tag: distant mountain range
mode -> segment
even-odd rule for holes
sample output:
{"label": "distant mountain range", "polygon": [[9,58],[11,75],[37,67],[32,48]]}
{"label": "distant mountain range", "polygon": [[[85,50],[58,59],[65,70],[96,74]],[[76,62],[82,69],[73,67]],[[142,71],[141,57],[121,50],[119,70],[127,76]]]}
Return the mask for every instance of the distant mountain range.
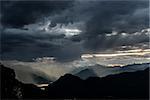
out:
{"label": "distant mountain range", "polygon": [[36,84],[43,84],[53,82],[51,80],[45,77],[39,76],[41,75],[33,74],[32,73],[32,78],[33,78]]}
{"label": "distant mountain range", "polygon": [[31,63],[17,62],[11,61],[13,62],[6,61],[1,63],[5,65],[5,66],[9,68],[14,69],[16,75],[16,79],[24,83],[41,84],[48,84],[55,81],[61,76],[67,73],[69,73],[79,77],[82,79],[86,79],[89,77],[97,76],[98,77],[104,77],[108,75],[116,74],[124,72],[133,72],[139,70],[143,70],[148,67],[149,67],[149,63],[137,64],[128,65],[121,67],[118,66],[110,67],[102,65],[96,64],[94,65],[93,63],[91,66],[87,66],[87,64],[83,64],[83,65],[79,67],[75,66],[68,66],[70,65],[61,66],[61,64],[56,66],[51,64],[50,65],[47,63]]}
{"label": "distant mountain range", "polygon": [[90,69],[89,68],[82,70],[74,75],[77,76],[81,78],[82,79],[87,79],[89,77],[98,77],[98,75],[92,70],[94,69]]}
{"label": "distant mountain range", "polygon": [[79,77],[83,79],[86,79],[90,77],[97,77],[95,76],[100,77],[104,77],[108,75],[117,74],[125,72],[133,72],[139,70],[143,70],[149,67],[150,67],[150,64],[148,63],[144,63],[142,64],[136,64],[128,65],[121,67],[110,67],[99,65],[98,64],[93,66],[88,66],[84,68],[79,69],[81,68],[79,68],[74,70],[75,73],[71,73],[74,75]]}
{"label": "distant mountain range", "polygon": [[105,77],[101,78],[99,77],[95,77],[93,71],[92,71],[88,69],[83,70],[79,73],[77,74],[83,76],[88,73],[92,73],[93,77],[90,77],[84,80],[83,80],[77,76],[75,76],[71,74],[66,74],[54,82],[48,85],[48,87],[43,87],[46,89],[44,90],[43,90],[35,85],[33,84],[25,84],[17,80],[15,74],[14,70],[13,70],[2,65],[0,65],[1,71],[1,98],[4,99],[83,99],[112,99],[149,99],[149,67],[144,70],[140,71],[132,72],[126,72],[118,74],[113,75],[109,75]]}

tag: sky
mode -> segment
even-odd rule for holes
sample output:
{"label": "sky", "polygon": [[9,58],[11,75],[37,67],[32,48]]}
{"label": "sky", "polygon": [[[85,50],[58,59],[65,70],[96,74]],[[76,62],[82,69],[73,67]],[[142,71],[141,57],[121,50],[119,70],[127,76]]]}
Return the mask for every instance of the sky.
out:
{"label": "sky", "polygon": [[[28,65],[33,66],[41,64],[41,63],[46,66],[57,66],[55,67],[61,66],[64,68],[67,66],[72,66],[76,67],[81,66],[86,66],[94,64],[98,64],[108,66],[122,66],[130,64],[139,63],[145,63],[150,62],[149,59],[150,50],[149,47],[149,36],[150,32],[149,21],[149,0],[60,0],[62,1],[56,0],[35,0],[31,1],[21,0],[1,0],[0,7],[1,7],[0,16],[1,21],[0,25],[1,35],[1,61],[8,61],[10,65],[14,65],[19,63]],[[54,72],[57,72],[59,68],[60,72],[61,71],[60,67]],[[69,67],[66,68],[67,72],[69,71]],[[45,73],[46,70],[42,71]]]}

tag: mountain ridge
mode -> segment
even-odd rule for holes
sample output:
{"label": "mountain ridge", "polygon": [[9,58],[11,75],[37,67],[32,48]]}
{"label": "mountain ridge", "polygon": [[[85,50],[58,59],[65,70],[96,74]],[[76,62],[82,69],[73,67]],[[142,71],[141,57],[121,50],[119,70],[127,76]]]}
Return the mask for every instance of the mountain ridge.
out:
{"label": "mountain ridge", "polygon": [[68,99],[79,98],[83,99],[87,98],[92,99],[96,98],[107,99],[146,99],[148,100],[149,96],[149,68],[146,69],[141,71],[131,72],[127,72],[114,75],[109,75],[105,77],[102,78],[98,77],[90,77],[84,80],[78,77],[71,74],[66,74],[54,82],[48,85],[48,87],[45,87],[45,90],[41,90],[40,88],[33,84],[25,84],[20,82],[16,79],[15,78],[15,74],[13,70],[2,65],[1,64],[2,82],[2,95],[1,93],[2,99]]}

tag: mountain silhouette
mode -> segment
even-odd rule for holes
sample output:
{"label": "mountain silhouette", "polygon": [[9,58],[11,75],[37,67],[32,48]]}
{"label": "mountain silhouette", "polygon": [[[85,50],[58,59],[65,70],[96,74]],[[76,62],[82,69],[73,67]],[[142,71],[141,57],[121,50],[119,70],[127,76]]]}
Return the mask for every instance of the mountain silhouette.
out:
{"label": "mountain silhouette", "polygon": [[25,84],[19,81],[15,78],[16,76],[14,70],[6,67],[1,64],[0,63],[1,79],[1,98],[4,99],[18,99],[33,98],[42,98],[44,94],[44,93],[41,89],[37,87],[33,84]]}
{"label": "mountain silhouette", "polygon": [[32,74],[32,76],[34,80],[37,84],[47,84],[45,83],[49,84],[47,83],[53,82],[51,80],[47,78],[36,74]]}
{"label": "mountain silhouette", "polygon": [[56,81],[52,84],[50,84],[48,88],[49,98],[90,98],[118,98],[116,99],[124,98],[135,99],[144,98],[144,99],[149,97],[149,88],[148,90],[149,84],[149,68],[147,68],[147,69],[143,71],[131,72],[127,72],[119,74],[114,75],[110,75],[106,77],[101,78],[97,77],[89,77],[88,79],[84,80],[83,80],[78,77],[74,76],[70,74],[65,75],[61,77]]}
{"label": "mountain silhouette", "polygon": [[83,70],[82,70],[79,72],[73,75],[80,77],[82,79],[87,79],[89,77],[99,77],[97,75],[92,69],[88,68]]}
{"label": "mountain silhouette", "polygon": [[139,70],[143,70],[147,68],[148,68],[150,63],[144,63],[142,64],[136,64],[126,65],[121,67],[117,66],[119,67],[114,66],[116,67],[110,67],[97,64],[91,66],[87,66],[83,68],[82,66],[80,69],[80,67],[72,71],[72,74],[81,78],[82,79],[87,79],[89,77],[94,77],[92,76],[99,77],[105,77],[109,75],[113,75],[126,72],[134,72]]}
{"label": "mountain silhouette", "polygon": [[1,66],[1,94],[1,98],[4,99],[75,99],[103,99],[149,99],[149,68],[148,68],[144,70],[133,72],[126,72],[118,74],[113,75],[109,75],[105,77],[102,78],[98,77],[90,77],[85,80],[71,74],[66,74],[54,82],[50,84],[43,90],[35,85],[33,84],[25,84],[19,81],[15,78],[15,73],[13,69],[7,68],[2,65]]}

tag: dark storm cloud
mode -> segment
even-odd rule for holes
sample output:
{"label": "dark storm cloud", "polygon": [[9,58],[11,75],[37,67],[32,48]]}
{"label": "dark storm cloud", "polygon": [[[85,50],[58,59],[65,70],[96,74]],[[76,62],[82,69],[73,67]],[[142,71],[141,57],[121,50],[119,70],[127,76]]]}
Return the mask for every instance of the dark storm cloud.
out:
{"label": "dark storm cloud", "polygon": [[68,40],[65,39],[64,35],[56,35],[46,34],[43,32],[38,31],[37,33],[34,31],[28,30],[16,29],[12,28],[14,29],[6,29],[2,31],[1,38],[1,59],[8,59],[8,60],[12,59],[27,61],[32,61],[33,58],[48,56],[52,56],[56,57],[57,60],[62,61],[69,61],[77,58],[81,56],[80,55],[82,51],[82,49],[78,43],[73,43],[72,41]]}
{"label": "dark storm cloud", "polygon": [[[1,48],[2,46],[2,59],[8,59],[6,58],[10,59],[25,60],[32,60],[32,58],[36,57],[45,56],[51,54],[51,57],[54,52],[55,52],[55,48],[56,50],[58,49],[59,51],[59,46],[51,44],[51,43],[38,42],[37,39],[39,38],[35,38],[28,35],[2,35],[1,44],[2,42]],[[43,39],[40,38],[41,42]]]}
{"label": "dark storm cloud", "polygon": [[57,1],[52,0],[42,1],[24,1],[18,0],[14,1],[8,0],[10,1],[4,0],[2,1],[1,2],[1,22],[3,26],[20,27],[21,27],[27,24],[33,23],[37,20],[42,17],[45,17],[52,14],[53,12],[53,14],[58,13],[63,10],[71,6],[73,1],[72,0],[66,1],[59,1],[55,0]]}
{"label": "dark storm cloud", "polygon": [[80,22],[80,21],[85,23],[85,27],[84,31],[86,31],[86,35],[92,36],[98,34],[103,34],[107,32],[111,32],[114,30],[119,32],[124,31],[133,33],[131,32],[134,32],[139,31],[144,28],[147,28],[149,24],[149,1],[147,0],[137,0],[139,1],[133,0],[123,0],[125,1],[117,0],[109,0],[103,1],[105,0],[94,1],[90,0],[86,1],[80,0],[82,1],[78,0],[75,3],[74,1],[73,7],[70,8],[66,10],[61,13],[57,14],[54,16],[50,16],[49,18],[52,22],[57,23],[61,23],[65,24],[69,23]]}
{"label": "dark storm cloud", "polygon": [[104,51],[104,50],[116,48],[122,46],[133,46],[137,44],[144,43],[148,43],[149,41],[149,39],[148,34],[143,34],[145,33],[140,32],[140,34],[136,35],[134,34],[136,33],[128,34],[125,36],[121,34],[117,34],[112,36],[100,35],[99,35],[96,37],[92,37],[89,39],[85,40],[85,43],[84,43],[86,47],[87,48],[91,51],[95,52],[98,51]]}
{"label": "dark storm cloud", "polygon": [[[84,1],[80,0],[82,1],[77,1],[75,2],[73,7],[69,9],[68,9],[62,13],[54,16],[50,16],[49,18],[52,22],[65,24],[77,22],[83,22],[85,26],[81,26],[82,34],[78,36],[74,36],[70,39],[75,42],[78,42],[83,40],[85,48],[87,48],[93,50],[101,50],[115,47],[115,46],[132,44],[139,43],[140,41],[129,43],[130,41],[128,42],[128,38],[124,38],[127,39],[127,40],[119,41],[119,43],[114,43],[120,38],[119,35],[111,38],[113,39],[106,39],[105,35],[107,34],[105,33],[110,33],[113,31],[115,31],[119,33],[126,32],[131,34],[133,33],[149,27],[149,1],[147,0],[137,0],[139,1],[134,0],[130,1],[131,0],[123,0],[125,1],[117,0],[111,0],[103,1],[105,0],[99,1]],[[147,38],[144,38],[143,42],[147,42]],[[140,39],[135,36],[135,39],[140,40],[142,39]],[[113,44],[119,44],[117,45],[111,45]]]}
{"label": "dark storm cloud", "polygon": [[[86,53],[90,51],[92,52],[114,48],[118,46],[125,45],[135,45],[135,44],[148,42],[148,35],[141,32],[141,30],[149,27],[149,11],[148,7],[149,1],[147,0],[140,1],[140,0],[136,1],[136,0],[131,1],[127,0],[123,1],[116,1],[112,0],[108,1],[101,0],[103,1],[84,1],[80,0],[72,1],[55,1],[17,1],[1,2],[2,7],[1,12],[1,24],[0,28],[4,31],[1,32],[2,55],[2,59],[7,59],[30,60],[33,58],[47,56],[52,56],[56,57],[59,61],[73,60],[79,58],[82,53]],[[69,24],[78,29],[82,31],[79,35],[75,35],[68,38],[60,31],[57,30],[60,29],[64,26],[70,28]],[[39,30],[45,23],[50,21],[52,23],[47,27],[51,32],[48,31],[47,34],[45,28]],[[111,34],[113,30],[114,31],[118,32],[117,35],[111,36],[107,36],[107,34]],[[131,35],[136,32],[140,32],[142,33],[138,35]],[[122,32],[128,33],[128,35],[123,37]],[[54,27],[57,31],[52,31]],[[60,27],[57,27],[59,23]]]}
{"label": "dark storm cloud", "polygon": [[135,32],[136,32],[149,27],[149,2],[148,0],[138,1],[133,0],[133,1],[126,0],[124,1],[118,0],[120,1],[109,0],[111,1],[88,1],[91,2],[86,4],[85,6],[83,1],[81,1],[81,5],[84,5],[77,9],[85,9],[82,11],[86,11],[87,12],[83,12],[83,14],[85,13],[86,16],[83,15],[84,17],[85,18],[89,17],[89,19],[85,21],[85,27],[84,32],[81,37],[83,38],[85,46],[85,48],[98,51],[116,47],[116,46],[127,45],[133,45],[137,43],[146,42],[148,42],[148,38],[146,34],[146,36],[135,36],[130,38],[130,36],[127,38],[123,38],[119,35],[109,38],[105,36],[108,33],[112,33],[110,32],[115,31],[119,33],[126,32],[132,34]]}
{"label": "dark storm cloud", "polygon": [[149,4],[148,6],[148,1],[111,1],[107,2],[96,2],[95,7],[91,8],[91,11],[93,15],[92,18],[85,24],[87,25],[86,28],[87,33],[88,33],[93,36],[93,35],[98,34],[103,34],[106,32],[112,32],[113,30],[118,31],[135,32],[140,30],[146,27],[148,27],[149,24],[148,19],[149,18],[148,14],[148,10]]}

